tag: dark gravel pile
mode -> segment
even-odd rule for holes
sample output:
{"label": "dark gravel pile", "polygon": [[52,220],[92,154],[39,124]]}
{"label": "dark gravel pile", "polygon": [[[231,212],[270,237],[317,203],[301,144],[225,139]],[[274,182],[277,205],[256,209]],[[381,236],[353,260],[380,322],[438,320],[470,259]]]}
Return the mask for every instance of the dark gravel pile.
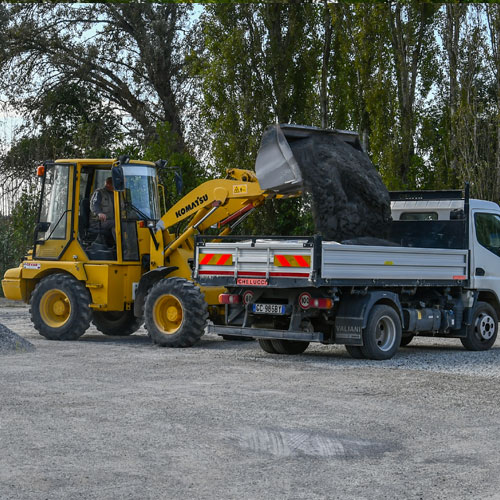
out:
{"label": "dark gravel pile", "polygon": [[16,352],[31,352],[35,350],[34,345],[15,333],[4,325],[0,323],[0,355],[5,354]]}
{"label": "dark gravel pile", "polygon": [[389,194],[380,176],[366,154],[332,135],[314,135],[308,138],[291,142],[290,146],[297,161],[303,177],[305,191],[311,194],[313,215],[317,232],[321,234],[327,239],[339,241],[364,236],[370,236],[382,239],[386,238],[391,216]]}

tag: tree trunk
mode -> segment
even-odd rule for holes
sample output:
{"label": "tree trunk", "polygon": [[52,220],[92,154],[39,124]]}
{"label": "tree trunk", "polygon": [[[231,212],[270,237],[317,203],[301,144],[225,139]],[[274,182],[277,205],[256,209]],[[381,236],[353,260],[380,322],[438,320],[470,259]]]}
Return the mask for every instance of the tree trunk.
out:
{"label": "tree trunk", "polygon": [[328,75],[331,50],[332,32],[332,14],[330,9],[326,0],[324,0],[324,38],[323,54],[321,76],[320,101],[321,111],[321,124],[322,128],[328,128]]}

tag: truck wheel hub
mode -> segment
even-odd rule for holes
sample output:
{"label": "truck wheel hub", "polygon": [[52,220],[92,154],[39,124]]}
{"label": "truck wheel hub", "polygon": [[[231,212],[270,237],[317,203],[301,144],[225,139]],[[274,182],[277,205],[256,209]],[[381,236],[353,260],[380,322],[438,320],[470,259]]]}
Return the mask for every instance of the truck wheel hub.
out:
{"label": "truck wheel hub", "polygon": [[482,314],[478,316],[476,323],[476,331],[478,331],[480,337],[485,340],[490,340],[493,336],[495,332],[495,323],[492,317],[486,314]]}

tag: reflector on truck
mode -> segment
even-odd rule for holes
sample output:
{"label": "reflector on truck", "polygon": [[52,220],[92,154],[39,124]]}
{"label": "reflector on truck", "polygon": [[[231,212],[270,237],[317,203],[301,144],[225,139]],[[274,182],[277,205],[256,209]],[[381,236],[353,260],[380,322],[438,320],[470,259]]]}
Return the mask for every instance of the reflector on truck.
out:
{"label": "reflector on truck", "polygon": [[232,254],[228,253],[224,254],[199,254],[199,263],[202,265],[212,265],[225,266],[229,266],[233,264],[232,255]]}
{"label": "reflector on truck", "polygon": [[274,266],[279,267],[310,267],[311,263],[311,255],[274,255]]}

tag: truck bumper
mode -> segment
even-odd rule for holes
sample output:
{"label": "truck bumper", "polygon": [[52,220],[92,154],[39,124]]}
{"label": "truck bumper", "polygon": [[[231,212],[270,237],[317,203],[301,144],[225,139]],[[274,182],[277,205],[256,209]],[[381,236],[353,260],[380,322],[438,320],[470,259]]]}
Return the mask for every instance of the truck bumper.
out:
{"label": "truck bumper", "polygon": [[302,341],[315,342],[324,342],[324,334],[320,332],[312,332],[294,331],[282,330],[238,327],[224,326],[209,324],[207,330],[208,333],[213,333],[219,335],[225,335],[245,337],[250,337],[260,339],[278,339]]}
{"label": "truck bumper", "polygon": [[4,294],[7,299],[14,300],[25,300],[26,296],[26,288],[24,280],[21,278],[22,268],[20,267],[7,270],[4,275],[4,279],[2,281],[2,289]]}

